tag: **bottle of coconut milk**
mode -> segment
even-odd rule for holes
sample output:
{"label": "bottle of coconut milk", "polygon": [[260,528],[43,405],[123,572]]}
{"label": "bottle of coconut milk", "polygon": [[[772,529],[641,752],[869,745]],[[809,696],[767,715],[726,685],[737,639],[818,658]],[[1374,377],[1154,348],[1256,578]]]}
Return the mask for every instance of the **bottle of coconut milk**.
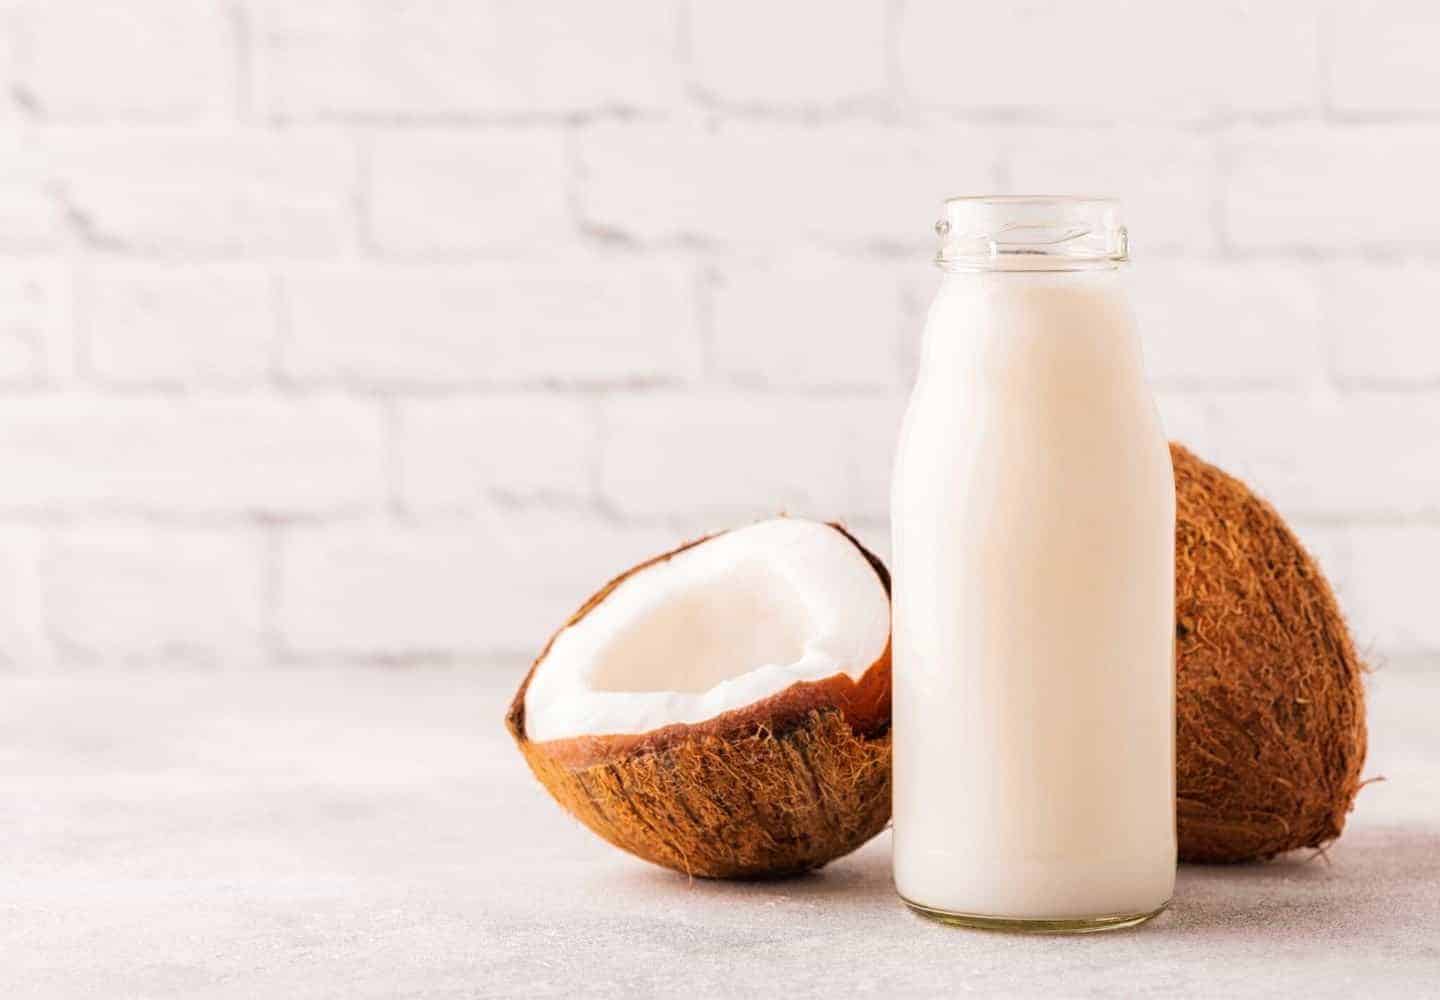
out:
{"label": "bottle of coconut milk", "polygon": [[1143,371],[1141,347],[1125,291],[1126,236],[1116,203],[1101,198],[952,198],[939,225],[942,283],[926,321],[921,368],[902,428],[893,487],[894,875],[902,899],[925,915],[970,926],[1082,931],[1133,925],[1161,911],[1173,893],[1176,859],[1174,780],[1174,483],[1168,448]]}

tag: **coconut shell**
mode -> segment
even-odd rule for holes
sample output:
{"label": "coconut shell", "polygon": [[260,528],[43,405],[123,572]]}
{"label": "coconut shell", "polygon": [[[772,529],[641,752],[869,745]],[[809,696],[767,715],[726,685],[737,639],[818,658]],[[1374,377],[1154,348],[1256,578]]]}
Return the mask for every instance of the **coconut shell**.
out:
{"label": "coconut shell", "polygon": [[[820,682],[800,682],[765,700],[693,725],[673,725],[640,735],[599,735],[532,743],[526,736],[524,702],[530,681],[554,641],[553,635],[518,689],[506,718],[507,726],[535,776],[564,808],[608,842],[648,861],[694,876],[751,878],[784,875],[816,868],[857,848],[885,827],[891,812],[890,645],[857,683],[844,673]],[[607,584],[570,618],[565,627],[578,622],[629,576],[713,537],[708,536],[636,566]],[[832,525],[863,553],[889,593],[891,580],[883,564],[838,525]]]}
{"label": "coconut shell", "polygon": [[1366,750],[1363,668],[1329,584],[1274,509],[1237,480],[1172,443],[1177,496],[1177,815],[1180,859],[1195,862],[1235,862],[1263,859],[1300,847],[1318,848],[1339,836],[1357,793]]}

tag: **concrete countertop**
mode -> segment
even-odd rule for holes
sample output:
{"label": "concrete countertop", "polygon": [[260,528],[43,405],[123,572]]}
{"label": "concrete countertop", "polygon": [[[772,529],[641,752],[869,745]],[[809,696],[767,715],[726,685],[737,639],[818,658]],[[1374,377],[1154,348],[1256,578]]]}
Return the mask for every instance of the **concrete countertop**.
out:
{"label": "concrete countertop", "polygon": [[603,844],[560,811],[530,777],[500,724],[516,672],[441,669],[9,677],[0,686],[0,996],[511,997],[1044,995],[1049,996],[1426,996],[1440,991],[1440,676],[1383,672],[1370,680],[1372,751],[1365,773],[1388,778],[1364,789],[1346,835],[1322,858],[1303,855],[1260,866],[1182,869],[1173,909],[1139,930],[1087,937],[1041,938],[952,930],[912,916],[892,896],[888,833],[815,875],[763,885],[694,881],[647,865]]}

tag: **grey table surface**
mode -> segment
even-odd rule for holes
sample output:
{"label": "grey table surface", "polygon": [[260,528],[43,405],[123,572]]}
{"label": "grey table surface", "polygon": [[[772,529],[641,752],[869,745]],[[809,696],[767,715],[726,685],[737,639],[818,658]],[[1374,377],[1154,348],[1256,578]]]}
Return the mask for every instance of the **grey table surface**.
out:
{"label": "grey table surface", "polygon": [[1364,789],[1346,834],[1323,858],[1302,854],[1264,865],[1183,869],[1171,911],[1141,929],[1090,937],[1044,938],[964,931],[924,922],[896,903],[888,872],[889,834],[816,874],[774,883],[731,884],[692,880],[649,866],[604,845],[559,810],[527,773],[499,721],[515,675],[471,669],[11,676],[0,685],[0,996],[216,997],[839,996],[1432,996],[1440,994],[1440,676],[1382,673],[1370,679],[1372,751],[1366,773],[1387,778]]}

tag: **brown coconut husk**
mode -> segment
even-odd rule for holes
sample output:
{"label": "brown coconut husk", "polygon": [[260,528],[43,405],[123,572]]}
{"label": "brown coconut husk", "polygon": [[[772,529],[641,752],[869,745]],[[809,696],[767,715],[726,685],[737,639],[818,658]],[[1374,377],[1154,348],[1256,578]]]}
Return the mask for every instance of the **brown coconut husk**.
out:
{"label": "brown coconut husk", "polygon": [[1366,743],[1362,665],[1329,584],[1274,509],[1237,480],[1172,443],[1177,496],[1177,780],[1179,855],[1183,861],[1234,862],[1265,859],[1299,847],[1319,848],[1339,836],[1359,788]]}
{"label": "brown coconut husk", "polygon": [[[694,876],[755,878],[791,874],[813,869],[854,850],[884,828],[890,817],[890,646],[856,683],[844,673],[820,682],[798,683],[772,697],[693,725],[674,725],[641,735],[600,735],[533,743],[526,737],[524,700],[531,678],[554,641],[553,635],[516,693],[505,722],[534,774],[566,810],[610,843],[651,862]],[[607,584],[570,618],[565,627],[581,620],[629,576],[715,536],[708,536],[636,566]],[[832,525],[863,553],[889,593],[891,580],[883,564],[839,525]]]}

